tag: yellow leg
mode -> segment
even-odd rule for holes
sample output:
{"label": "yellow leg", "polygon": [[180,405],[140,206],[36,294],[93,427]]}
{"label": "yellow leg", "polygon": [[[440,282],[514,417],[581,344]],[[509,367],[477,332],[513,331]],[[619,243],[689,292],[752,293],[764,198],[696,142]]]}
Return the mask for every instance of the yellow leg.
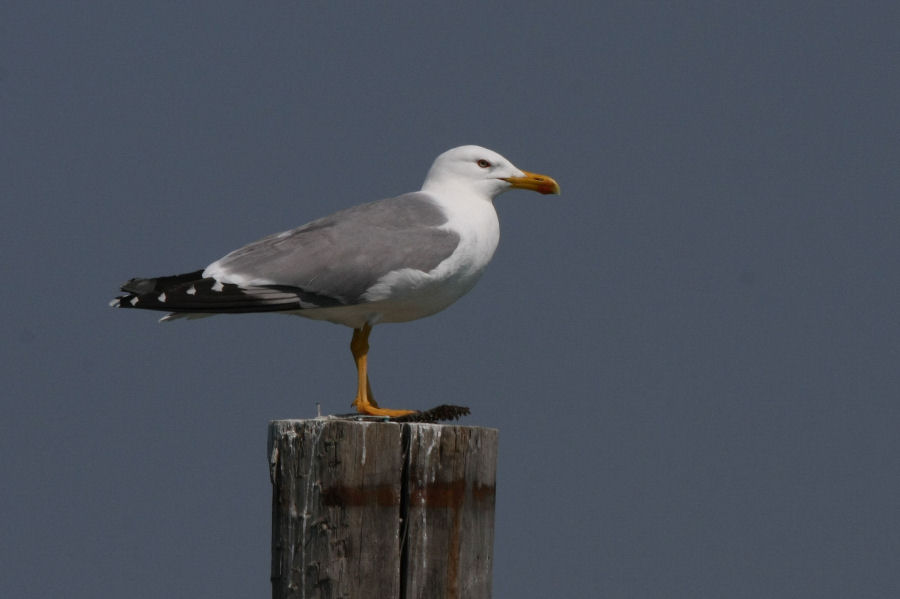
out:
{"label": "yellow leg", "polygon": [[371,405],[375,407],[379,407],[375,399],[369,380],[367,375],[366,380],[366,384],[367,394],[368,400]]}
{"label": "yellow leg", "polygon": [[374,398],[370,397],[371,389],[367,374],[367,356],[369,348],[368,338],[372,328],[367,322],[362,328],[354,329],[353,335],[350,346],[356,365],[358,373],[358,390],[356,398],[352,404],[359,413],[378,416],[397,417],[415,413],[411,410],[397,410],[381,408],[374,402]]}

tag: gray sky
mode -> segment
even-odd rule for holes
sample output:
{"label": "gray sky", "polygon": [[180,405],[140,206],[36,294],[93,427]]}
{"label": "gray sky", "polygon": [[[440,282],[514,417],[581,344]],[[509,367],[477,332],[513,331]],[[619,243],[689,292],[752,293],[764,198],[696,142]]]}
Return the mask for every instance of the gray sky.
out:
{"label": "gray sky", "polygon": [[397,408],[463,403],[474,412],[464,423],[501,429],[494,585],[495,597],[900,597],[900,403],[900,276],[900,116],[900,10],[895,3],[693,3],[690,8],[627,2],[570,9],[550,2],[349,8],[301,3],[6,3],[0,9],[0,195],[3,199],[2,418],[0,422],[0,597],[261,597],[269,594],[270,491],[265,451],[268,420],[347,411],[355,389],[349,329],[295,318],[259,315],[157,325],[157,314],[111,310],[106,304],[125,279],[195,270],[244,243],[357,203],[417,189],[437,153],[470,142],[497,150],[522,168],[553,175],[563,187],[559,198],[514,191],[498,198],[503,238],[494,261],[474,291],[444,313],[415,323],[377,327],[372,337],[371,372],[378,399]]}

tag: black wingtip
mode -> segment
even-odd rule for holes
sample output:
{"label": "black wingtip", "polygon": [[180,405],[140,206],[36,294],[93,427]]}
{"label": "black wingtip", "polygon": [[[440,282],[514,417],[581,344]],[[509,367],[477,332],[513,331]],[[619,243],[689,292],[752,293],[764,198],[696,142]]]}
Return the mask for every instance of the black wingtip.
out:
{"label": "black wingtip", "polygon": [[202,277],[203,269],[178,275],[149,278],[132,278],[120,286],[121,291],[127,292],[132,294],[139,295],[163,291],[175,285],[201,280],[203,276]]}

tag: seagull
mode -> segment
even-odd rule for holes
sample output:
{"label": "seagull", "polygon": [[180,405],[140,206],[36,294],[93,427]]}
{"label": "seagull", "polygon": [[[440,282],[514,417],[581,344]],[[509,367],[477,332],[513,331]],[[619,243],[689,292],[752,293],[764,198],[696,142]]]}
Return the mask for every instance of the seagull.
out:
{"label": "seagull", "polygon": [[493,256],[499,240],[499,222],[492,200],[509,189],[528,189],[543,194],[560,194],[559,184],[551,177],[521,170],[498,153],[479,146],[469,145],[451,149],[438,156],[429,170],[421,190],[348,208],[293,229],[271,235],[231,252],[201,270],[179,275],[131,279],[120,287],[124,294],[111,301],[113,307],[167,311],[162,321],[230,313],[278,312],[344,325],[354,329],[350,346],[357,370],[357,394],[352,404],[360,414],[391,418],[408,417],[418,411],[381,408],[374,399],[368,377],[367,362],[370,332],[375,324],[405,322],[426,317],[445,309],[474,287]]}

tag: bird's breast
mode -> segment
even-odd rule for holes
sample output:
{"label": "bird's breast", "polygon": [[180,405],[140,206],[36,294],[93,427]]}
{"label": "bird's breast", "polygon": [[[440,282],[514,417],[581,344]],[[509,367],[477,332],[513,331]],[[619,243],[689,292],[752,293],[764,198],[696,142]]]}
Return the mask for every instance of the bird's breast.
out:
{"label": "bird's breast", "polygon": [[429,316],[446,308],[473,288],[489,263],[499,242],[499,224],[496,213],[490,201],[479,200],[472,205],[459,209],[456,205],[447,210],[448,220],[443,227],[459,235],[459,242],[455,250],[444,260],[428,273],[412,269],[404,269],[392,272],[381,278],[366,294],[367,301],[380,305],[379,320],[383,322],[401,322]]}

